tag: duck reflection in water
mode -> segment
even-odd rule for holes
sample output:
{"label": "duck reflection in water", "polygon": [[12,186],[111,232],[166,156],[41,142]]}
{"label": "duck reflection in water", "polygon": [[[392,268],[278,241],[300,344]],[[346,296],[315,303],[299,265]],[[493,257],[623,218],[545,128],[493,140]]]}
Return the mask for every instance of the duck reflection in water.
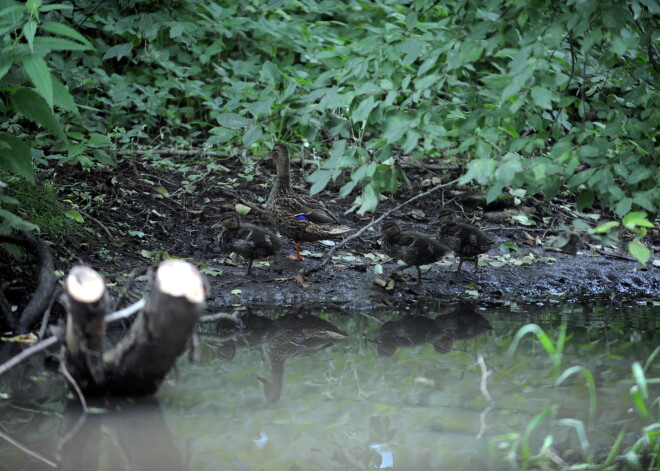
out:
{"label": "duck reflection in water", "polygon": [[207,344],[217,355],[221,360],[230,361],[234,358],[235,354],[237,348],[247,348],[257,346],[263,343],[264,339],[272,324],[273,320],[266,317],[258,316],[251,313],[249,309],[244,313],[236,318],[229,316],[216,322],[216,337],[223,342],[219,345]]}
{"label": "duck reflection in water", "polygon": [[264,352],[271,370],[271,379],[259,378],[263,385],[266,399],[270,402],[277,402],[280,398],[283,386],[284,366],[287,359],[294,357],[308,356],[331,346],[347,337],[349,335],[327,321],[311,315],[289,314],[274,320],[264,338]]}
{"label": "duck reflection in water", "polygon": [[381,327],[374,342],[379,356],[388,357],[392,356],[398,347],[410,347],[428,344],[432,345],[437,353],[445,354],[451,351],[454,340],[464,340],[474,338],[493,329],[488,320],[483,316],[475,312],[475,305],[461,302],[456,309],[447,314],[439,316],[434,319],[426,316],[410,314],[396,321],[389,321]]}

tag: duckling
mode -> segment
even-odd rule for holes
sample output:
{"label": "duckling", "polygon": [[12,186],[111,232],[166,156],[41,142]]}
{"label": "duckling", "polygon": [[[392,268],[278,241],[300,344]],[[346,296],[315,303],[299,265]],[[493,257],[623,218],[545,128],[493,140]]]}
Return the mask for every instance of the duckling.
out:
{"label": "duckling", "polygon": [[412,231],[402,231],[396,223],[390,221],[385,223],[381,229],[381,236],[383,239],[383,249],[390,257],[404,261],[407,265],[398,267],[392,272],[392,276],[399,271],[414,266],[416,269],[417,279],[416,284],[419,285],[421,280],[421,274],[420,265],[430,264],[437,261],[450,251],[450,248],[446,246],[437,240],[424,234]]}
{"label": "duckling", "polygon": [[487,252],[495,245],[495,241],[474,225],[456,222],[455,217],[450,211],[445,210],[441,212],[439,216],[432,222],[442,224],[437,233],[438,239],[449,246],[459,258],[459,263],[456,272],[461,272],[462,263],[469,258],[473,258],[475,263],[474,273],[478,272],[478,255]]}
{"label": "duckling", "polygon": [[300,251],[300,242],[307,242],[330,239],[341,239],[344,233],[351,232],[351,228],[339,224],[338,218],[320,202],[308,196],[296,193],[291,186],[290,177],[290,161],[288,149],[284,144],[279,143],[274,146],[271,156],[276,166],[277,177],[266,202],[267,217],[280,233],[292,239],[295,243],[296,255],[292,258],[297,261],[303,261]]}
{"label": "duckling", "polygon": [[220,216],[219,224],[223,228],[216,239],[222,249],[228,252],[235,252],[248,260],[246,275],[250,275],[252,264],[254,259],[258,259],[274,255],[281,247],[281,240],[277,235],[267,229],[250,224],[241,222],[239,216],[235,213],[225,213]]}

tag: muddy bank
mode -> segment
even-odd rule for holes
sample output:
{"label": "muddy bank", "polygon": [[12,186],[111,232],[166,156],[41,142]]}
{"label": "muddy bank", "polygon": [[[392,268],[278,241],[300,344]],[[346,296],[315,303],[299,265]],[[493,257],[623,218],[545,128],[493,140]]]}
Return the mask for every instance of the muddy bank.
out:
{"label": "muddy bank", "polygon": [[[307,278],[308,285],[304,287],[289,278],[300,269],[300,263],[277,257],[269,268],[257,268],[253,276],[245,277],[241,267],[223,266],[223,276],[210,278],[211,294],[208,310],[224,309],[231,304],[251,304],[255,305],[329,303],[339,305],[348,310],[426,299],[450,301],[471,297],[486,302],[505,300],[544,302],[594,296],[610,295],[613,299],[634,298],[660,299],[660,269],[653,267],[642,271],[637,263],[597,256],[548,253],[556,261],[534,263],[528,266],[481,267],[476,274],[464,269],[461,273],[454,273],[456,263],[449,266],[436,265],[423,273],[422,284],[415,286],[413,269],[404,272],[403,279],[397,279],[392,286],[381,287],[374,280],[389,281],[388,273],[396,266],[393,262],[383,264],[384,274],[375,276],[372,266],[354,268],[343,266],[332,266]],[[311,260],[302,263],[314,264],[320,262]]]}
{"label": "muddy bank", "polygon": [[[403,227],[433,235],[438,228],[430,224],[442,208],[453,210],[464,220],[473,219],[498,242],[483,259],[483,266],[473,275],[471,262],[464,264],[462,273],[453,273],[457,265],[451,256],[424,271],[421,286],[415,285],[411,268],[392,284],[388,275],[396,264],[383,254],[378,239],[380,224],[337,252],[331,263],[306,279],[304,287],[292,279],[302,268],[317,265],[330,248],[319,243],[304,243],[307,254],[305,262],[294,262],[285,257],[293,253],[293,243],[284,237],[282,251],[265,262],[256,262],[251,277],[244,276],[245,262],[220,251],[215,241],[219,231],[215,226],[221,213],[235,210],[238,203],[252,207],[242,220],[269,227],[262,207],[273,179],[272,169],[260,162],[247,170],[238,163],[225,161],[222,174],[208,169],[201,164],[167,168],[138,159],[124,162],[117,168],[86,172],[70,170],[62,174],[45,174],[58,189],[57,197],[62,215],[82,209],[76,221],[65,218],[68,229],[59,235],[43,230],[40,237],[52,251],[56,270],[66,274],[75,263],[85,263],[104,275],[124,305],[141,297],[146,286],[145,276],[138,277],[125,294],[125,287],[135,268],[153,265],[168,257],[184,258],[205,273],[209,284],[209,312],[232,309],[232,305],[333,304],[348,309],[428,300],[455,301],[469,297],[484,302],[507,300],[543,302],[589,296],[607,295],[614,299],[629,298],[660,299],[660,268],[653,265],[660,242],[660,232],[653,228],[643,241],[655,252],[644,270],[637,262],[624,260],[625,252],[608,247],[614,256],[599,255],[598,241],[591,240],[583,229],[577,244],[577,256],[545,250],[555,235],[562,234],[578,214],[571,210],[571,202],[549,202],[539,198],[526,198],[513,206],[513,198],[498,199],[499,208],[487,205],[474,189],[451,187],[417,200],[390,216]],[[340,182],[316,196],[336,212],[343,224],[358,229],[390,209],[428,190],[436,181],[449,179],[448,175],[438,176],[431,170],[423,168],[407,171],[411,184],[381,203],[374,214],[359,215],[349,212],[354,197],[336,197]],[[23,259],[20,266],[0,249],[0,281],[12,289],[4,290],[9,304],[21,311],[35,290],[37,274],[30,258]],[[300,193],[308,189],[296,168],[294,183]],[[591,214],[590,226],[612,216]]]}

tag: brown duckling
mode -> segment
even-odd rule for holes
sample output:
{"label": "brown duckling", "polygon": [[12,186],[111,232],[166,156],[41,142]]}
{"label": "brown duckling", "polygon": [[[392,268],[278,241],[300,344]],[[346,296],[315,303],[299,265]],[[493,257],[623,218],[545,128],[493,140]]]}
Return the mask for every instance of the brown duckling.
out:
{"label": "brown duckling", "polygon": [[300,242],[309,242],[330,239],[340,239],[346,233],[353,229],[340,225],[337,217],[320,202],[308,196],[296,193],[291,185],[290,174],[290,162],[289,153],[286,145],[279,143],[274,146],[271,156],[275,164],[277,177],[266,202],[267,217],[280,233],[292,239],[295,243],[296,254],[293,260],[303,261],[300,251]]}
{"label": "brown duckling", "polygon": [[383,239],[383,249],[390,257],[401,260],[407,265],[397,267],[392,273],[392,275],[400,271],[413,266],[416,268],[417,280],[416,284],[419,285],[421,280],[421,273],[420,266],[430,264],[437,261],[450,251],[450,248],[446,246],[437,240],[424,234],[412,231],[402,231],[396,223],[390,221],[385,223],[381,229],[381,236]]}
{"label": "brown duckling", "polygon": [[443,211],[434,222],[441,224],[436,235],[438,239],[449,246],[459,258],[459,263],[456,272],[460,272],[463,261],[470,258],[474,259],[475,265],[474,273],[478,271],[478,255],[489,251],[495,244],[494,240],[474,225],[456,222],[455,217],[450,211]]}
{"label": "brown duckling", "polygon": [[274,255],[281,247],[281,240],[277,235],[267,229],[250,224],[241,222],[237,213],[225,213],[220,216],[219,224],[223,228],[216,240],[223,250],[236,253],[248,260],[246,275],[250,274],[252,264],[254,259],[258,259]]}

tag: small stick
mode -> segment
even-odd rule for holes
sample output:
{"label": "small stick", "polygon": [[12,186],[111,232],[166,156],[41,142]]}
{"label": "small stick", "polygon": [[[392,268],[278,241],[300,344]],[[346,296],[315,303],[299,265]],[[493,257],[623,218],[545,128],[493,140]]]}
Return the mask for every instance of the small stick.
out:
{"label": "small stick", "polygon": [[105,233],[111,241],[116,239],[115,238],[110,232],[106,226],[101,222],[100,221],[81,209],[78,209],[78,211],[82,216],[87,218],[97,224]]}
{"label": "small stick", "polygon": [[51,298],[47,308],[44,313],[41,325],[38,334],[38,338],[41,339],[44,337],[47,329],[50,315],[53,305],[59,294],[59,290],[54,290],[51,296]]}
{"label": "small stick", "polygon": [[62,340],[56,336],[52,336],[22,351],[0,366],[0,376],[26,359],[60,342]]}
{"label": "small stick", "polygon": [[306,269],[302,269],[299,273],[303,277],[321,270],[327,264],[338,249],[342,248],[349,242],[357,238],[361,235],[368,229],[388,217],[393,213],[412,202],[429,195],[438,190],[452,185],[458,182],[459,178],[447,183],[440,184],[423,193],[419,194],[400,204],[394,208],[386,212],[378,218],[372,221],[347,238],[331,248],[324,257],[321,263],[317,266]]}
{"label": "small stick", "polygon": [[104,319],[105,324],[109,324],[129,317],[136,313],[146,305],[146,299],[140,299],[140,300],[129,306],[123,309],[106,315]]}
{"label": "small stick", "polygon": [[60,363],[62,373],[75,390],[81,404],[84,414],[88,414],[88,409],[86,401],[82,392],[78,384],[75,380],[71,375],[66,367],[66,362],[62,362]]}
{"label": "small stick", "polygon": [[147,149],[149,150],[141,149],[122,149],[116,151],[116,155],[134,155],[139,156],[156,154],[154,155],[169,156],[180,156],[201,155],[213,157],[224,158],[228,157],[231,155],[226,153],[209,151],[202,149]]}
{"label": "small stick", "polygon": [[231,190],[224,188],[220,187],[216,187],[215,190],[220,192],[222,195],[235,200],[244,205],[263,215],[267,212],[257,205],[240,197],[237,193]]}

